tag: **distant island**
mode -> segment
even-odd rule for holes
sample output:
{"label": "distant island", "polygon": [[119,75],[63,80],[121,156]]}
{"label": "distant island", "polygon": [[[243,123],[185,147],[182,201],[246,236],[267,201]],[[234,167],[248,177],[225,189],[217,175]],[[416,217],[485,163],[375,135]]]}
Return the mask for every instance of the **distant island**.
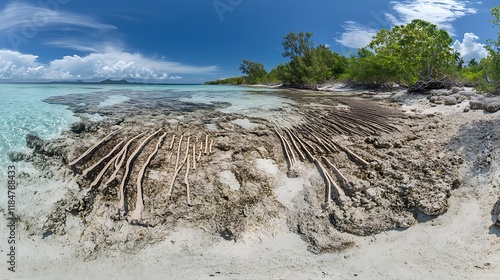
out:
{"label": "distant island", "polygon": [[[96,82],[86,82],[82,80],[68,81],[52,81],[47,83],[52,84],[86,84],[93,85],[91,84],[97,85],[95,84],[106,85],[182,85],[180,84],[164,83],[159,83],[137,82],[131,82],[125,79],[117,80],[109,79],[108,79]],[[183,85],[194,85],[192,84],[182,84]]]}

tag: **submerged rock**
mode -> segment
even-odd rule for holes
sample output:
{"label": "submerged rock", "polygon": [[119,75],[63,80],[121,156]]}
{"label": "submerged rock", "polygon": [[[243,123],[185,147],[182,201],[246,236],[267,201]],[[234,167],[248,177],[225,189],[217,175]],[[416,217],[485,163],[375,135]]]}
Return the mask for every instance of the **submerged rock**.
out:
{"label": "submerged rock", "polygon": [[500,227],[500,196],[499,199],[494,206],[493,210],[492,211],[492,215],[496,215],[497,216],[494,224],[495,226]]}
{"label": "submerged rock", "polygon": [[35,153],[36,153],[42,150],[43,142],[43,140],[39,137],[35,135],[31,134],[28,134],[26,137],[26,143],[28,148],[33,149]]}
{"label": "submerged rock", "polygon": [[75,133],[78,134],[79,134],[85,131],[86,129],[86,124],[82,122],[79,122],[72,124],[70,130]]}

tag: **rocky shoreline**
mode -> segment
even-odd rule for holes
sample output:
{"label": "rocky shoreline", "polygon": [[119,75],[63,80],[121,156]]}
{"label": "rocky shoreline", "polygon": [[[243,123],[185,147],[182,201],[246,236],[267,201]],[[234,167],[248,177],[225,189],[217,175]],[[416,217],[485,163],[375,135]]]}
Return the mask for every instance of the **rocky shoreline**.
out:
{"label": "rocky shoreline", "polygon": [[[88,97],[83,106],[79,95],[49,98],[48,102],[66,105],[83,119],[59,138],[45,141],[33,135],[27,135],[27,145],[33,153],[10,153],[13,162],[25,161],[31,163],[39,172],[21,175],[22,184],[33,186],[34,194],[26,202],[37,206],[42,200],[45,205],[36,211],[26,210],[21,217],[22,228],[28,235],[56,239],[70,247],[78,260],[91,260],[122,253],[135,254],[164,242],[173,234],[183,229],[201,230],[213,240],[230,240],[237,243],[252,244],[289,232],[297,234],[308,244],[308,250],[317,254],[347,252],[359,244],[359,236],[371,236],[394,229],[401,230],[434,220],[447,213],[453,193],[469,187],[474,176],[491,173],[498,151],[494,131],[497,126],[494,115],[486,122],[479,113],[465,113],[458,106],[453,114],[425,113],[423,108],[432,109],[442,105],[431,97],[413,102],[418,108],[402,106],[410,97],[405,95],[385,100],[372,100],[371,96],[343,98],[341,94],[292,92],[277,93],[290,100],[290,107],[273,110],[273,120],[217,110],[228,105],[224,103],[208,105],[165,100],[144,101],[142,96],[128,95],[129,100],[116,105],[103,107],[94,106],[106,98],[96,95],[96,100]],[[496,232],[494,223],[499,227],[500,201],[487,207],[492,217],[491,231]],[[136,218],[139,193],[143,201],[140,218]],[[46,184],[54,189],[44,191],[34,186]],[[87,117],[97,114],[105,118],[93,121]],[[490,195],[500,196],[497,187],[489,190]],[[127,144],[124,154],[121,165],[119,152]],[[482,141],[472,148],[469,141]]]}
{"label": "rocky shoreline", "polygon": [[[86,120],[75,124],[61,138],[45,141],[28,134],[27,143],[33,154],[12,153],[11,160],[32,162],[46,179],[72,182],[64,198],[55,203],[45,218],[36,216],[22,220],[33,235],[79,236],[77,254],[86,259],[111,251],[135,252],[148,245],[161,241],[178,227],[201,228],[211,235],[241,242],[250,242],[288,231],[299,233],[310,245],[310,250],[317,253],[345,250],[355,244],[347,234],[370,235],[393,229],[408,227],[446,212],[451,191],[460,187],[463,182],[457,172],[465,159],[449,147],[450,138],[442,136],[442,130],[448,129],[446,120],[440,115],[403,114],[396,104],[359,99],[355,101],[333,95],[320,97],[313,93],[288,93],[287,97],[295,102],[291,108],[277,112],[277,119],[272,121],[235,114],[222,113],[213,109],[226,104],[207,105],[178,102],[164,104],[141,101],[141,96],[110,108],[95,106],[103,97],[82,107],[78,95],[51,98],[48,102],[67,105],[76,113],[85,116],[96,114],[106,116],[105,120],[95,121]],[[137,201],[136,183],[139,170],[153,150],[160,133],[154,136],[130,163],[130,176],[117,169],[117,179],[102,187],[112,172],[108,172],[99,184],[91,184],[107,162],[97,162],[109,153],[108,159],[117,153],[111,150],[120,143],[130,141],[129,156],[140,144],[132,138],[143,132],[150,136],[156,130],[167,135],[157,154],[147,166],[143,181],[144,211],[140,221],[133,221],[129,215]],[[350,121],[372,112],[393,112],[370,125],[366,120],[357,125],[374,128],[372,135],[355,133],[347,129],[331,135],[332,145],[319,146],[328,138],[308,137],[303,129],[315,121],[307,115],[324,115],[348,111],[365,110],[363,114],[339,116]],[[320,165],[304,157],[292,164],[286,153],[299,154],[299,149],[287,150],[279,135],[288,136],[286,129],[301,131],[305,150],[327,160]],[[117,136],[93,151],[92,155],[77,165],[71,167],[69,163],[109,133],[119,130]],[[186,168],[178,170],[175,159],[180,154],[200,153],[196,168],[186,173]],[[342,196],[332,192],[330,203],[325,204],[325,194],[335,182],[341,186]],[[120,181],[124,181],[124,195],[128,209],[118,206]],[[335,174],[318,168],[327,163],[334,165]],[[192,201],[186,202],[186,185],[191,188]],[[243,119],[252,125],[246,128],[234,121]],[[208,154],[205,138],[214,142]],[[174,191],[170,198],[166,193],[171,182]],[[395,127],[393,131],[383,131],[382,125]],[[188,135],[192,140],[193,150],[185,142]],[[359,164],[353,155],[363,159],[368,165]],[[94,169],[84,176],[82,172],[95,164]],[[27,175],[26,181],[37,182],[37,178]],[[296,139],[289,134],[288,143]],[[179,177],[172,179],[177,170]],[[325,134],[317,128],[318,135]],[[491,163],[485,158],[484,165]]]}

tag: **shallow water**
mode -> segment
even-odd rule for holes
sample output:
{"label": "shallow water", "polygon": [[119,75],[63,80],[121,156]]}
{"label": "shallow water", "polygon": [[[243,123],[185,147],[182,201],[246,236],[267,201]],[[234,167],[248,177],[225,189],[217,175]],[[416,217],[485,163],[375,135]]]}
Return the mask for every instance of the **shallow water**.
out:
{"label": "shallow water", "polygon": [[100,119],[98,112],[102,110],[118,111],[136,105],[142,108],[146,106],[167,106],[171,104],[190,104],[192,109],[197,107],[191,104],[217,104],[222,102],[226,104],[221,110],[226,113],[236,113],[254,115],[286,106],[290,101],[275,94],[270,89],[229,86],[193,85],[80,85],[58,84],[0,84],[0,171],[9,164],[8,153],[12,151],[27,151],[25,139],[27,134],[33,134],[45,139],[57,137],[73,123],[81,119],[72,112],[81,107],[92,108],[96,112],[90,112],[92,119],[96,120]]}

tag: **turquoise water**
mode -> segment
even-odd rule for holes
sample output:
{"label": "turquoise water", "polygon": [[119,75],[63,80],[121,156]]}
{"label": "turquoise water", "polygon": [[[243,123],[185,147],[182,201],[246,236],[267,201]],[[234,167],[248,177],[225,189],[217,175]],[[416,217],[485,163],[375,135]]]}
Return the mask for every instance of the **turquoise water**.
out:
{"label": "turquoise water", "polygon": [[[230,107],[223,109],[229,112],[237,112],[241,113],[250,112],[282,106],[286,100],[272,94],[258,94],[270,92],[268,89],[239,87],[233,86],[189,85],[77,85],[52,84],[0,84],[0,170],[4,170],[9,162],[7,154],[11,151],[27,151],[25,139],[28,133],[37,135],[43,139],[48,139],[60,136],[62,132],[68,129],[72,123],[80,120],[65,106],[47,103],[42,101],[48,97],[72,94],[85,94],[97,92],[106,92],[110,91],[117,92],[123,91],[152,92],[173,92],[186,93],[187,98],[181,98],[181,101],[208,103],[215,102],[226,102],[231,103]],[[109,96],[105,101],[101,102],[98,106],[108,106],[126,101],[129,99],[117,93]]]}

